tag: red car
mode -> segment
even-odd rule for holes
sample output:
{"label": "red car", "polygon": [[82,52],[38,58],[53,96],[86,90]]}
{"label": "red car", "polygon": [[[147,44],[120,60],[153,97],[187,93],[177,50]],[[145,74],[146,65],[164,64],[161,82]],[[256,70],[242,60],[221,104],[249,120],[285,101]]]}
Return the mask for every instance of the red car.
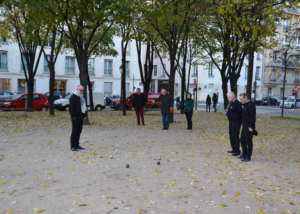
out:
{"label": "red car", "polygon": [[[13,96],[11,99],[6,99],[12,101],[12,102],[6,102],[2,102],[1,107],[2,109],[9,108],[16,108],[25,109],[26,100],[28,97],[28,93],[24,93]],[[49,107],[48,101],[45,95],[40,93],[33,93],[33,110],[37,110],[46,111],[50,108]],[[13,102],[14,101],[23,101],[24,99],[24,102]]]}

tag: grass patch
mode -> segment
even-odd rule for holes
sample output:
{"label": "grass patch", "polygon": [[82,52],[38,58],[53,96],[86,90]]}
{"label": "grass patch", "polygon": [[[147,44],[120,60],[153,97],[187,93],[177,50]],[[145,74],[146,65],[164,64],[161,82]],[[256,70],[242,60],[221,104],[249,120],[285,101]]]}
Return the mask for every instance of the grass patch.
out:
{"label": "grass patch", "polygon": [[103,124],[101,123],[97,123],[91,122],[90,125],[99,126],[103,126]]}
{"label": "grass patch", "polygon": [[283,118],[279,116],[272,116],[271,119],[282,119],[296,121],[300,121],[300,118],[294,117],[286,117],[284,116]]}

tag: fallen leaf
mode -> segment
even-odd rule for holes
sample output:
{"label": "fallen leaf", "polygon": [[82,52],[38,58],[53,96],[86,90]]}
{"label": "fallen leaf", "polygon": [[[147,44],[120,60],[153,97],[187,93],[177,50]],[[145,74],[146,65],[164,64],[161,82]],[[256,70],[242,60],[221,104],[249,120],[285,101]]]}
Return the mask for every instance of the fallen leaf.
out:
{"label": "fallen leaf", "polygon": [[162,171],[156,170],[154,171],[157,173],[162,173]]}
{"label": "fallen leaf", "polygon": [[225,204],[221,204],[218,206],[222,207],[226,207],[226,205]]}
{"label": "fallen leaf", "polygon": [[163,192],[163,194],[169,194],[167,192]]}
{"label": "fallen leaf", "polygon": [[86,204],[80,204],[77,206],[89,206]]}
{"label": "fallen leaf", "polygon": [[264,211],[258,210],[258,213],[261,214],[266,214]]}
{"label": "fallen leaf", "polygon": [[172,186],[173,186],[173,184],[169,182],[169,185]]}
{"label": "fallen leaf", "polygon": [[44,209],[37,209],[36,212],[39,213],[44,211]]}
{"label": "fallen leaf", "polygon": [[8,182],[4,180],[0,182],[2,183],[0,184],[4,184]]}

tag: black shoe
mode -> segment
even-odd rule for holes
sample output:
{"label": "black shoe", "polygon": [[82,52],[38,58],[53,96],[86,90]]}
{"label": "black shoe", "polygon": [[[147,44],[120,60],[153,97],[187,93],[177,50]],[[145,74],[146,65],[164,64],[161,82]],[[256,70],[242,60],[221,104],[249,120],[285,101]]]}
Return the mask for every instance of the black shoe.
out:
{"label": "black shoe", "polygon": [[236,152],[231,155],[233,156],[239,156],[241,154],[238,152]]}
{"label": "black shoe", "polygon": [[168,128],[165,128],[165,130],[168,130]]}
{"label": "black shoe", "polygon": [[229,153],[234,153],[234,151],[232,150],[230,151],[226,151]]}
{"label": "black shoe", "polygon": [[241,160],[243,162],[247,162],[251,161],[251,157],[247,157]]}
{"label": "black shoe", "polygon": [[167,128],[163,127],[162,130],[165,130]]}
{"label": "black shoe", "polygon": [[71,151],[77,151],[76,147],[72,147]]}
{"label": "black shoe", "polygon": [[239,157],[236,158],[239,159],[243,160],[244,158],[244,156],[242,155]]}
{"label": "black shoe", "polygon": [[79,145],[77,149],[84,149],[84,148],[80,146]]}

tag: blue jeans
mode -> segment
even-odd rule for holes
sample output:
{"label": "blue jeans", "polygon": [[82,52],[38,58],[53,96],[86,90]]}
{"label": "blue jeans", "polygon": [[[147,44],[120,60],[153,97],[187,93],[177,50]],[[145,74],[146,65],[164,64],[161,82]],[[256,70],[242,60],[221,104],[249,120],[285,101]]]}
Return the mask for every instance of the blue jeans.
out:
{"label": "blue jeans", "polygon": [[164,129],[165,128],[169,128],[170,118],[170,113],[166,114],[162,114],[162,119]]}

